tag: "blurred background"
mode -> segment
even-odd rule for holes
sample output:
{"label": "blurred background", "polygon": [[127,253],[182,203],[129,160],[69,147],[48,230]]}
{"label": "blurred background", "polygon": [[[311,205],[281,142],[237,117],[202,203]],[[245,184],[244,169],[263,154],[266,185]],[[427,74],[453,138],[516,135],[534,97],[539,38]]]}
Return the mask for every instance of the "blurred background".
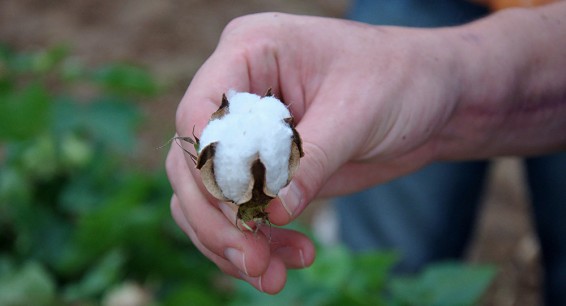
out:
{"label": "blurred background", "polygon": [[[268,303],[284,305],[332,305],[347,302],[355,305],[378,304],[397,298],[400,305],[406,305],[435,293],[457,292],[488,305],[535,305],[540,303],[539,250],[532,231],[522,169],[515,159],[500,159],[492,168],[473,242],[469,249],[467,263],[480,265],[452,264],[436,267],[411,278],[397,278],[386,275],[395,258],[394,253],[352,254],[340,246],[320,246],[317,260],[313,268],[290,275],[287,288],[277,297],[269,297],[253,291],[250,286],[226,278],[196,250],[172,222],[168,207],[171,193],[163,168],[167,148],[155,150],[174,134],[175,109],[194,73],[213,50],[223,28],[231,19],[246,14],[269,11],[336,17],[343,17],[349,6],[348,0],[284,1],[271,0],[223,1],[218,0],[166,1],[73,1],[9,0],[0,2],[0,225],[0,305],[231,305]],[[329,216],[327,202],[313,203],[297,226],[308,232],[332,231],[319,216]],[[456,276],[464,276],[459,288],[454,282]]]}

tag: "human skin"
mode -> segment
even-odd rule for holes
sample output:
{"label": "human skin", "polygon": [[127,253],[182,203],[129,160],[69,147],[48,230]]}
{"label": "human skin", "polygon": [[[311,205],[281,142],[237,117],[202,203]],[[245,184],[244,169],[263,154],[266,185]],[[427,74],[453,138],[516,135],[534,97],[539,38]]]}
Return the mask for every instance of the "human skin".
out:
{"label": "human skin", "polygon": [[[178,135],[190,136],[194,125],[197,137],[221,102],[221,94],[231,89],[261,94],[269,87],[289,105],[302,138],[305,155],[293,180],[268,207],[270,222],[282,226],[296,218],[315,197],[338,195],[358,191],[414,171],[433,161],[475,159],[504,155],[533,155],[564,150],[566,144],[566,2],[538,8],[507,10],[466,26],[437,29],[418,29],[373,26],[344,20],[268,13],[237,18],[226,27],[215,51],[196,74],[178,108],[176,120]],[[236,211],[233,205],[218,201],[207,192],[192,161],[180,148],[173,146],[167,158],[167,170],[174,192],[170,206],[174,219],[198,248],[224,272],[247,281],[260,291],[273,294],[284,288],[287,269],[302,268],[312,264],[315,254],[312,242],[303,234],[287,229],[262,227],[256,234],[238,229],[234,224]]]}

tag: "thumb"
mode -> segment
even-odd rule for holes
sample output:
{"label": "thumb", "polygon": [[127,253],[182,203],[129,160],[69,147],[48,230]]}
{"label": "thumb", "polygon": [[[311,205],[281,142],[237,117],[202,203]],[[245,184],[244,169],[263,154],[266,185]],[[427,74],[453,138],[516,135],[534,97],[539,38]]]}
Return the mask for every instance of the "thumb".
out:
{"label": "thumb", "polygon": [[270,205],[269,210],[270,221],[277,225],[283,225],[289,223],[299,215],[317,195],[331,175],[352,156],[352,149],[357,145],[347,140],[352,138],[343,136],[342,138],[336,137],[346,130],[336,117],[326,120],[318,118],[309,118],[307,112],[298,125],[297,130],[301,136],[304,156],[300,161],[300,165],[294,177],[287,187],[281,190],[275,205]]}

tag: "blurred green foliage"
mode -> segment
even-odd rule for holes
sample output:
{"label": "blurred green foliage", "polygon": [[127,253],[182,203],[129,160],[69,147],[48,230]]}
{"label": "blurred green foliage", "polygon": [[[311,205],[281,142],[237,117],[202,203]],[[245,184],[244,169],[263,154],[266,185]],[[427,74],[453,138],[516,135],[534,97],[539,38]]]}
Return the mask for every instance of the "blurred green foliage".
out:
{"label": "blurred green foliage", "polygon": [[188,241],[173,222],[169,212],[170,187],[163,171],[154,172],[141,170],[136,165],[136,128],[142,118],[139,106],[133,102],[156,94],[159,88],[153,78],[141,68],[124,64],[110,64],[103,67],[87,68],[69,56],[66,48],[58,47],[35,53],[17,53],[2,45],[0,49],[0,207],[0,305],[98,305],[107,292],[126,281],[135,282],[151,291],[152,303],[175,305],[176,296],[184,295],[187,287],[203,292],[211,304],[222,304],[227,298],[212,285],[218,271]]}
{"label": "blurred green foliage", "polygon": [[111,299],[114,293],[140,288],[136,294],[144,296],[143,305],[474,305],[485,291],[494,274],[493,268],[448,264],[432,266],[420,275],[409,277],[392,276],[389,272],[396,260],[395,254],[386,252],[354,254],[341,247],[319,248],[316,262],[311,268],[289,272],[286,288],[275,297],[259,293],[247,284],[222,278],[217,269],[194,248],[173,222],[169,212],[170,186],[163,171],[140,170],[136,165],[137,126],[143,119],[137,101],[158,94],[159,88],[152,76],[139,67],[121,63],[89,68],[70,56],[67,47],[57,47],[34,53],[19,53],[0,45],[0,305],[120,305]]}
{"label": "blurred green foliage", "polygon": [[285,289],[276,296],[258,294],[252,287],[242,282],[237,284],[237,294],[228,305],[235,306],[253,305],[338,306],[344,305],[359,306],[390,306],[466,306],[477,305],[493,279],[495,270],[489,266],[475,266],[449,262],[430,265],[422,273],[411,276],[392,275],[390,271],[399,258],[395,252],[376,251],[361,253],[353,253],[340,246],[320,248],[319,246],[316,260],[312,267],[302,270],[293,270],[289,272]]}

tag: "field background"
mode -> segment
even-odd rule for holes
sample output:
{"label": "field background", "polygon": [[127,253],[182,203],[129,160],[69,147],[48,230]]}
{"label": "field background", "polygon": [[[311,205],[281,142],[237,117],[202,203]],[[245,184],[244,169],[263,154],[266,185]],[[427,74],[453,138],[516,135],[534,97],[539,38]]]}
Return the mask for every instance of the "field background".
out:
{"label": "field background", "polygon": [[[168,90],[156,101],[144,104],[144,111],[148,119],[141,130],[142,135],[140,167],[161,168],[164,162],[165,152],[153,150],[174,134],[174,116],[176,107],[192,77],[198,68],[212,51],[224,26],[235,17],[256,12],[273,11],[310,15],[341,17],[347,9],[348,0],[286,1],[267,0],[228,1],[210,0],[206,1],[190,0],[149,1],[144,0],[106,1],[99,0],[83,1],[62,0],[58,1],[26,0],[14,1],[0,1],[0,41],[20,51],[33,51],[63,43],[71,46],[71,53],[87,64],[95,65],[112,61],[124,61],[143,65],[151,71]],[[498,276],[485,301],[485,305],[540,305],[539,250],[529,217],[529,206],[520,161],[513,159],[500,159],[494,165],[486,191],[481,216],[478,222],[474,241],[469,250],[469,261],[496,264],[499,268]],[[314,204],[307,214],[314,215],[326,203],[321,202]]]}

